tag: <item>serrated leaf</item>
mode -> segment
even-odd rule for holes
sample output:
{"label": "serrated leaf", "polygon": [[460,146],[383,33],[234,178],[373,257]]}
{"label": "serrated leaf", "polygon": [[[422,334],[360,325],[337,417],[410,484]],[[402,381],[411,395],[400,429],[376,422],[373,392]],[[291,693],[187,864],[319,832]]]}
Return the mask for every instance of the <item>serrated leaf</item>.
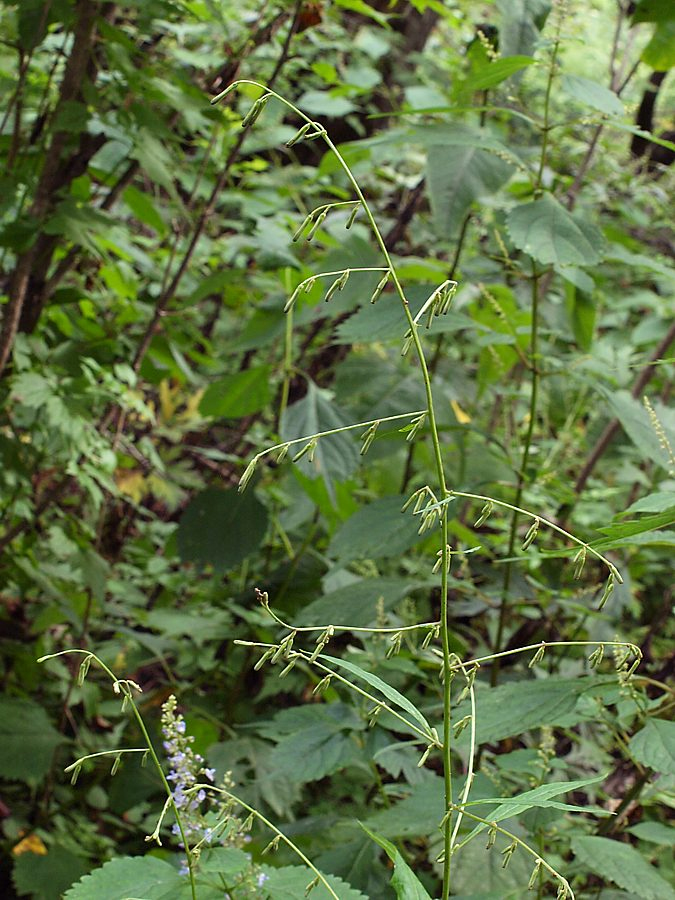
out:
{"label": "serrated leaf", "polygon": [[512,242],[520,249],[542,264],[582,266],[595,264],[601,259],[598,249],[602,244],[602,235],[590,226],[582,225],[550,194],[546,193],[540,199],[512,208],[507,217],[507,226]]}
{"label": "serrated leaf", "polygon": [[363,829],[385,852],[394,865],[394,869],[390,883],[394,889],[398,900],[431,900],[430,896],[415,874],[408,865],[395,845],[386,839],[367,828],[364,824],[360,823]]}
{"label": "serrated leaf", "polygon": [[629,748],[633,757],[639,762],[662,774],[675,775],[675,722],[656,718],[649,718],[644,727],[632,737],[629,743]]}
{"label": "serrated leaf", "polygon": [[624,111],[623,104],[615,93],[601,84],[585,77],[567,74],[563,76],[561,85],[564,92],[569,96],[583,104],[606,115],[622,115]]}
{"label": "serrated leaf", "polygon": [[651,513],[662,512],[675,507],[675,492],[669,491],[662,491],[649,494],[640,498],[624,511],[622,515],[639,512],[644,513]]}
{"label": "serrated leaf", "polygon": [[223,490],[209,488],[194,496],[181,517],[177,532],[178,549],[182,560],[200,565],[211,565],[219,573],[235,567],[251,554],[257,551],[266,533],[268,518],[266,509],[256,498],[252,490],[240,493],[233,489]]}
{"label": "serrated leaf", "polygon": [[627,832],[634,835],[641,840],[665,846],[671,846],[673,843],[674,834],[672,825],[667,825],[660,822],[649,821],[647,822],[641,822],[627,829]]}
{"label": "serrated leaf", "polygon": [[415,721],[430,735],[431,727],[424,716],[411,701],[394,688],[389,685],[377,676],[361,668],[357,665],[349,661],[333,657],[322,653],[319,658],[323,662],[339,669],[343,669],[382,693],[393,705],[410,714]]}
{"label": "serrated leaf", "polygon": [[675,900],[675,891],[642,856],[632,845],[597,836],[572,837],[572,849],[577,859],[592,872],[626,890],[631,891],[644,900]]}
{"label": "serrated leaf", "polygon": [[345,522],[334,535],[329,546],[328,553],[344,563],[357,559],[370,558],[375,559],[401,555],[421,539],[418,534],[419,524],[414,518],[400,511],[406,499],[398,495],[379,498],[360,509]]}
{"label": "serrated leaf", "polygon": [[[310,381],[307,394],[303,399],[293,404],[286,410],[281,423],[281,439],[286,441],[341,427],[350,422],[337,405],[332,402],[331,392],[318,387]],[[358,465],[359,457],[354,438],[350,433],[340,433],[326,437],[320,438],[311,461],[306,455],[298,463],[302,472],[312,478],[323,478],[329,493],[333,493],[333,480],[345,481]],[[302,449],[299,444],[295,449]]]}
{"label": "serrated leaf", "polygon": [[143,900],[166,900],[180,890],[185,881],[174,867],[164,861],[152,856],[142,857],[121,857],[113,859],[83,878],[64,894],[64,900],[120,900],[128,898],[143,898]]}
{"label": "serrated leaf", "polygon": [[[291,727],[290,733],[281,736],[270,756],[269,763],[276,775],[281,774],[299,784],[315,781],[358,761],[361,757],[351,732],[363,729],[364,724],[351,707],[338,703],[327,704],[315,704],[284,712],[276,717],[271,727]],[[298,765],[298,759],[302,759],[302,766]]]}
{"label": "serrated leaf", "polygon": [[[286,866],[282,868],[274,868],[267,866],[262,869],[267,878],[264,885],[267,900],[301,900],[305,895],[305,890],[315,877],[313,871],[305,867],[293,866]],[[326,880],[340,900],[369,900],[363,894],[353,888],[340,878],[333,875],[324,875]],[[310,900],[334,900],[334,895],[329,892],[321,881],[312,891],[309,896]]]}
{"label": "serrated leaf", "polygon": [[504,185],[510,176],[517,161],[512,152],[498,141],[486,130],[469,129],[458,125],[453,127],[444,126],[422,127],[415,129],[411,135],[412,139],[421,141],[428,147],[427,170],[427,187],[436,232],[447,240],[458,229],[464,216],[474,201],[492,195]]}
{"label": "serrated leaf", "polygon": [[66,890],[90,870],[85,860],[59,845],[50,847],[44,855],[31,852],[21,853],[15,860],[12,878],[19,896],[29,896],[43,900],[60,900]]}
{"label": "serrated leaf", "polygon": [[[28,699],[23,698],[5,697],[0,699],[0,777],[12,780],[19,780],[29,784],[36,784],[47,774],[51,767],[53,754],[56,747],[66,742],[66,738],[54,728],[47,714],[39,705]],[[25,752],[28,746],[31,753]]]}
{"label": "serrated leaf", "polygon": [[[610,541],[631,537],[669,526],[675,522],[675,507],[671,507],[663,512],[650,515],[645,515],[638,519],[598,528],[606,537]],[[604,542],[594,542],[593,546],[602,546]]]}
{"label": "serrated leaf", "polygon": [[226,418],[240,418],[263,410],[270,401],[270,382],[271,368],[267,366],[259,366],[229,375],[211,384],[206,390],[199,405],[201,415]]}
{"label": "serrated leaf", "polygon": [[297,620],[300,625],[324,625],[343,623],[357,627],[365,627],[375,622],[378,614],[378,605],[381,601],[384,611],[392,609],[414,590],[416,584],[408,579],[378,577],[363,579],[330,592],[311,603],[301,611]]}

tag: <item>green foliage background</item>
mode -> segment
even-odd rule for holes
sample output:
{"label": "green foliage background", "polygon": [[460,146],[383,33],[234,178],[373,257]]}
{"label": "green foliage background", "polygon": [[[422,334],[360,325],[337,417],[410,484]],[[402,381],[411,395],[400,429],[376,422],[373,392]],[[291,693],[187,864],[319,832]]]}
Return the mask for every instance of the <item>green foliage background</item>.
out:
{"label": "green foliage background", "polygon": [[[78,663],[65,656],[40,667],[37,657],[72,648],[92,649],[118,675],[141,685],[140,710],[159,749],[159,706],[176,693],[198,753],[317,864],[341,899],[441,896],[442,766],[400,721],[335,683],[313,695],[322,673],[302,663],[281,679],[248,642],[277,643],[287,634],[255,599],[258,587],[285,623],[400,629],[439,619],[438,533],[401,509],[411,492],[433,483],[434,458],[425,423],[411,438],[410,422],[428,404],[418,365],[400,349],[408,324],[389,285],[374,306],[369,301],[382,273],[357,273],[324,303],[332,279],[318,278],[283,312],[297,285],[319,273],[384,265],[362,214],[345,230],[350,206],[331,210],[310,240],[292,240],[303,219],[318,206],[354,200],[350,181],[319,140],[287,146],[300,124],[273,98],[251,129],[240,124],[261,91],[245,85],[216,107],[208,102],[237,77],[264,82],[326,126],[371,205],[415,314],[446,278],[459,282],[451,310],[422,330],[449,489],[497,501],[478,527],[483,501],[456,495],[451,508],[450,647],[464,662],[513,650],[475,675],[477,768],[471,795],[481,816],[499,818],[565,875],[579,898],[673,898],[669,826],[675,775],[672,663],[672,558],[675,541],[675,416],[672,410],[674,319],[673,170],[646,172],[628,154],[636,111],[650,72],[675,66],[675,14],[670,2],[628,4],[498,0],[492,2],[297,2],[28,0],[0,5],[0,301],[0,638],[4,694],[0,702],[2,897],[189,897],[168,822],[161,848],[146,844],[165,799],[159,779],[130,757],[113,778],[103,764],[86,765],[74,787],[62,770],[78,756],[139,744],[139,733],[98,671],[78,685]],[[443,712],[437,637],[405,630],[394,654],[389,636],[346,629],[325,649],[342,674],[380,691],[397,708],[439,725]],[[488,854],[483,834],[453,855],[452,896],[485,900],[524,896],[532,868],[520,851],[503,870],[504,836]],[[245,850],[266,875],[260,897],[301,898],[310,876],[287,847],[262,857],[271,835],[255,825]],[[366,455],[359,454],[361,429],[333,434],[296,462],[263,455],[245,493],[236,487],[251,458],[277,443],[383,419]],[[249,862],[232,847],[204,862],[203,899],[224,894]],[[607,570],[590,554],[578,580],[573,577],[575,547],[543,522],[556,523],[608,557],[624,576],[600,610]],[[631,680],[608,644],[630,640],[644,656]],[[673,79],[659,93],[654,134],[671,126]],[[543,520],[533,546],[519,550],[531,523],[498,502],[525,507]],[[469,765],[469,731],[452,746],[459,788]],[[595,644],[552,648],[529,669],[537,645],[564,641]],[[596,669],[587,658],[603,642],[609,646]],[[453,713],[454,724],[470,713],[468,696]],[[297,638],[311,654],[318,632]],[[556,896],[541,877],[535,895]]]}

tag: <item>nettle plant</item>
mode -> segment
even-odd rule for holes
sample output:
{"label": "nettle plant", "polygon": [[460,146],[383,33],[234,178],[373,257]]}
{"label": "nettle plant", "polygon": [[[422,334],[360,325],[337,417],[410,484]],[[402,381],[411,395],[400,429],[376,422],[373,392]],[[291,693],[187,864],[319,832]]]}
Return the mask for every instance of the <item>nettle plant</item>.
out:
{"label": "nettle plant", "polygon": [[[276,666],[280,679],[300,671],[312,682],[312,705],[335,706],[342,691],[354,694],[362,721],[357,728],[378,727],[390,745],[373,744],[373,755],[415,750],[418,768],[439,773],[443,794],[436,839],[429,840],[426,855],[408,854],[404,842],[393,843],[368,824],[363,829],[392,862],[391,887],[399,898],[430,898],[430,890],[445,900],[454,892],[467,847],[481,841],[506,879],[501,896],[520,896],[527,889],[561,898],[575,898],[568,862],[558,850],[546,850],[555,837],[535,826],[536,843],[508,820],[528,813],[575,812],[608,817],[606,810],[585,808],[561,798],[604,780],[597,775],[573,781],[545,781],[555,755],[551,731],[543,727],[533,788],[513,797],[494,796],[484,785],[475,790],[482,745],[546,724],[541,710],[561,702],[561,688],[574,705],[580,693],[570,680],[547,691],[546,679],[520,683],[520,702],[514,710],[507,708],[515,693],[496,686],[499,663],[507,657],[527,656],[529,668],[545,667],[550,654],[578,648],[597,671],[610,650],[614,672],[596,679],[600,696],[623,697],[644,706],[631,680],[642,655],[637,645],[619,640],[544,641],[501,650],[511,574],[518,541],[526,551],[547,531],[562,538],[576,579],[592,557],[607,573],[596,595],[601,609],[623,579],[615,564],[597,549],[522,503],[537,411],[537,393],[543,365],[539,355],[537,302],[545,271],[531,263],[532,306],[529,348],[523,359],[530,375],[530,412],[513,504],[492,496],[457,490],[448,482],[430,368],[425,350],[425,332],[438,317],[449,314],[456,283],[446,278],[415,311],[365,195],[346,160],[323,126],[280,94],[253,80],[233,82],[213,103],[240,89],[259,93],[241,125],[251,127],[271,101],[281,104],[303,123],[287,146],[318,139],[330,149],[352,187],[354,198],[324,204],[310,212],[296,230],[295,239],[311,240],[328,216],[346,213],[347,228],[360,216],[366,220],[382,258],[382,265],[322,271],[300,281],[289,295],[285,310],[291,318],[297,300],[319,283],[328,302],[351,280],[373,272],[379,277],[369,302],[399,303],[407,320],[400,353],[414,356],[426,399],[425,408],[306,434],[258,451],[239,480],[243,491],[267,460],[312,460],[327,438],[358,431],[363,457],[377,439],[379,427],[396,423],[407,441],[429,441],[436,481],[416,488],[402,505],[401,515],[416,517],[419,533],[433,536],[437,548],[430,564],[440,599],[440,614],[435,620],[388,625],[382,610],[376,611],[372,626],[340,621],[340,610],[328,621],[299,625],[283,620],[265,589],[255,592],[272,626],[280,629],[277,641],[237,641],[260,653],[255,670]],[[346,900],[365,896],[345,881],[320,869],[291,837],[239,794],[230,773],[218,783],[202,757],[195,753],[173,696],[164,704],[162,722],[164,755],[156,751],[138,707],[138,684],[118,677],[99,657],[84,649],[63,652],[81,654],[80,684],[94,661],[103,669],[143,736],[143,746],[84,755],[69,767],[75,781],[81,769],[102,755],[113,758],[113,774],[124,756],[137,753],[156,768],[167,799],[150,841],[179,843],[180,868],[157,856],[114,859],[67,891],[68,900],[105,895],[113,887],[117,895],[207,898],[224,896],[280,898],[308,896]],[[468,550],[453,550],[449,525],[454,503],[461,500],[476,506],[475,529],[482,526],[497,507],[510,517],[504,589],[494,652],[466,660],[452,649],[450,578],[455,560],[459,566]],[[363,655],[347,641],[353,637],[387,646],[385,657],[394,658],[404,645],[425,666],[427,703],[415,702],[369,669]],[[540,218],[554,201],[542,191],[547,131],[528,215]],[[266,831],[270,839],[259,860],[245,852],[251,829]],[[264,854],[284,846],[298,857],[294,865],[267,865]],[[596,851],[597,836],[578,837],[574,852],[582,860]],[[489,667],[494,686],[482,683],[479,673]],[[547,111],[555,62],[554,48],[546,97]],[[288,380],[282,389],[282,407],[288,403]],[[527,231],[524,207],[518,225]]]}

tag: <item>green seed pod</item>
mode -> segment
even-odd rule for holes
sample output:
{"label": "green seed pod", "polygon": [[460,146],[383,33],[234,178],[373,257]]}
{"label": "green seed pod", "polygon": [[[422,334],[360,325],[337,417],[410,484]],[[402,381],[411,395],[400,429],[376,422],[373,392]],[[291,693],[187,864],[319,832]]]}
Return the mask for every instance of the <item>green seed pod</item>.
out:
{"label": "green seed pod", "polygon": [[479,517],[474,524],[474,528],[480,527],[489,517],[493,509],[494,503],[489,499],[484,505],[482,509]]}
{"label": "green seed pod", "polygon": [[244,128],[251,126],[255,123],[264,109],[270,95],[266,94],[255,101],[249,112],[245,115],[241,123],[241,127]]}
{"label": "green seed pod", "polygon": [[258,457],[256,456],[251,460],[241,477],[239,482],[238,489],[239,493],[243,492],[254,473],[258,462]]}
{"label": "green seed pod", "polygon": [[527,533],[522,546],[523,551],[529,548],[536,538],[538,533],[540,521],[538,518],[535,518]]}
{"label": "green seed pod", "polygon": [[348,231],[352,226],[360,210],[361,205],[360,200],[354,207],[351,211],[345,226]]}
{"label": "green seed pod", "polygon": [[302,126],[290,140],[286,142],[286,146],[289,148],[293,147],[295,144],[303,140],[307,134],[311,127],[310,123],[307,123]]}
{"label": "green seed pod", "polygon": [[530,879],[528,883],[528,890],[534,890],[537,884],[542,863],[542,860],[538,858],[535,863]]}
{"label": "green seed pod", "polygon": [[313,212],[306,216],[301,225],[297,228],[292,237],[292,242],[297,242],[306,229],[310,224],[313,220],[314,216]]}
{"label": "green seed pod", "polygon": [[87,654],[83,660],[80,666],[77,679],[77,685],[81,687],[82,686],[87,675],[91,664],[92,656]]}
{"label": "green seed pod", "polygon": [[610,597],[615,587],[613,574],[610,574],[607,581],[604,591],[597,609],[601,610],[604,606]]}
{"label": "green seed pod", "polygon": [[585,564],[587,554],[586,547],[582,547],[578,552],[574,558],[574,569],[573,576],[576,581],[581,577]]}
{"label": "green seed pod", "polygon": [[383,291],[386,286],[390,276],[390,271],[389,270],[381,279],[378,283],[373,292],[371,296],[370,301],[372,304],[376,303]]}
{"label": "green seed pod", "polygon": [[539,664],[544,657],[545,653],[545,644],[542,644],[536,652],[529,661],[528,666],[530,669]]}
{"label": "green seed pod", "polygon": [[70,782],[73,787],[76,783],[78,779],[81,770],[81,765],[77,764],[74,768],[72,773]]}
{"label": "green seed pod", "polygon": [[118,770],[121,764],[121,754],[115,757],[113,764],[111,768],[111,776],[114,776]]}
{"label": "green seed pod", "polygon": [[502,863],[502,868],[506,869],[514,852],[516,851],[517,847],[517,842],[514,840],[509,846],[502,851],[503,860]]}

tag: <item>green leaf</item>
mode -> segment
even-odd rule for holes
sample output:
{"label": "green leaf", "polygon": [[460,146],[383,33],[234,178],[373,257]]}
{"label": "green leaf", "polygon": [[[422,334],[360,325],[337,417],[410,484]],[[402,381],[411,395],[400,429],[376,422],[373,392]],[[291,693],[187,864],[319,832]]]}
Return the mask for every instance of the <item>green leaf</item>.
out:
{"label": "green leaf", "polygon": [[567,293],[567,300],[566,305],[570,318],[575,339],[581,350],[587,352],[591,349],[595,325],[597,307],[592,297],[585,292],[572,287]]}
{"label": "green leaf", "polygon": [[632,21],[637,24],[643,22],[661,22],[670,20],[675,18],[675,7],[670,0],[639,0],[635,5],[635,9],[632,15]]}
{"label": "green leaf", "polygon": [[251,857],[242,850],[232,847],[216,847],[202,851],[199,860],[199,872],[215,872],[227,879],[231,878],[249,870],[251,866]]}
{"label": "green leaf", "polygon": [[240,494],[236,489],[223,490],[209,488],[195,495],[181,517],[177,533],[178,550],[182,561],[213,566],[216,572],[222,573],[240,564],[245,558],[258,550],[265,536],[268,520],[267,510],[256,498],[252,489]]}
{"label": "green leaf", "polygon": [[[275,868],[266,865],[262,871],[268,876],[264,884],[264,889],[267,900],[301,900],[306,896],[305,891],[315,876],[313,871],[305,867],[293,866],[286,866],[282,868]],[[326,880],[340,900],[369,900],[363,894],[353,888],[340,878],[333,875],[324,875]],[[320,882],[309,894],[310,900],[334,900],[334,895],[327,890],[324,884]]]}
{"label": "green leaf", "polygon": [[[642,402],[632,397],[628,391],[603,391],[614,414],[618,419],[624,431],[641,453],[643,458],[650,459],[662,468],[667,467],[668,457],[651,422],[649,415]],[[653,403],[654,410],[661,423],[672,446],[675,446],[675,429],[671,428],[666,420],[669,411],[657,403]]]}
{"label": "green leaf", "polygon": [[[269,764],[276,775],[282,775],[300,784],[316,781],[361,760],[357,745],[352,736],[353,731],[364,729],[364,722],[351,707],[341,703],[326,704],[313,704],[282,712],[275,717],[272,728],[292,728],[291,733],[282,736],[269,757]],[[302,766],[298,765],[298,759],[302,759]]]}
{"label": "green leaf", "polygon": [[134,145],[130,153],[131,157],[136,159],[142,168],[151,179],[174,195],[175,191],[171,172],[173,161],[165,145],[146,128],[140,128],[135,138]]}
{"label": "green leaf", "polygon": [[420,724],[427,733],[431,735],[431,727],[424,716],[411,701],[377,676],[346,660],[333,657],[322,653],[319,658],[322,662],[327,663],[338,669],[343,669],[382,693],[392,704],[410,714],[415,721]]}
{"label": "green leaf", "polygon": [[579,721],[583,716],[574,712],[578,696],[596,683],[593,679],[568,679],[554,676],[540,680],[517,681],[489,689],[483,685],[478,685],[476,693],[477,713],[477,738],[480,743],[494,742],[520,734],[543,725],[555,725],[561,722]]}
{"label": "green leaf", "polygon": [[[501,798],[485,798],[476,803],[470,802],[468,808],[485,804],[499,804],[496,809],[489,811],[489,822],[499,822],[514,816],[519,816],[532,808],[551,808],[564,809],[570,811],[588,811],[588,806],[580,807],[562,803],[552,802],[552,798],[580,789],[589,785],[598,783],[604,780],[606,775],[593,777],[569,782],[556,782],[545,784],[505,801]],[[487,828],[487,824],[479,824],[471,833],[471,838]]]}
{"label": "green leaf", "polygon": [[519,850],[512,857],[506,870],[502,868],[503,857],[500,851],[507,846],[507,839],[499,836],[495,845],[490,851],[486,850],[484,840],[471,842],[460,849],[456,856],[453,855],[453,889],[468,900],[476,900],[493,896],[496,900],[525,900],[528,894],[527,885],[532,870],[533,858]]}
{"label": "green leaf", "polygon": [[12,878],[18,894],[22,896],[27,895],[40,900],[59,900],[67,889],[89,871],[89,867],[83,859],[61,846],[56,845],[49,848],[45,855],[28,852],[23,853],[16,858]]}
{"label": "green leaf", "polygon": [[[59,745],[66,742],[66,738],[53,727],[47,714],[38,704],[28,699],[3,696],[0,700],[0,777],[12,780],[19,780],[31,785],[38,783],[50,770],[54,751]],[[30,748],[30,752],[26,753],[26,748]]]}
{"label": "green leaf", "polygon": [[185,882],[176,869],[168,863],[152,856],[142,857],[121,857],[113,859],[83,878],[64,894],[64,900],[121,900],[121,898],[143,898],[143,900],[165,900],[177,893]]}
{"label": "green leaf", "polygon": [[632,513],[649,513],[662,512],[675,507],[675,492],[669,491],[658,491],[640,498],[636,501],[621,514],[624,515]]}
{"label": "green leaf", "polygon": [[238,418],[258,412],[265,408],[271,398],[270,385],[271,367],[261,366],[226,376],[209,386],[203,396],[199,406],[200,412],[206,416],[229,418]]}
{"label": "green leaf", "polygon": [[673,842],[673,829],[672,825],[667,825],[660,822],[650,821],[637,823],[638,824],[627,829],[628,833],[635,835],[638,839],[665,846],[671,846]]}
{"label": "green leaf", "polygon": [[675,722],[656,718],[649,718],[644,727],[632,737],[629,743],[629,748],[633,757],[639,762],[662,774],[675,775]]}
{"label": "green leaf", "polygon": [[125,203],[140,222],[155,230],[159,235],[163,235],[167,232],[167,227],[165,223],[149,195],[133,186],[129,186],[122,195]]}
{"label": "green leaf", "polygon": [[506,160],[511,154],[487,133],[455,126],[451,128],[417,129],[413,137],[425,139],[428,144],[427,175],[427,190],[431,205],[434,225],[437,234],[449,241],[461,224],[464,216],[474,202],[497,192],[509,178],[514,166]]}
{"label": "green leaf", "polygon": [[[349,420],[332,400],[332,393],[318,387],[310,381],[307,394],[303,399],[293,404],[285,411],[281,424],[281,439],[286,441],[320,432],[342,427],[349,424]],[[302,472],[313,478],[322,478],[331,493],[334,480],[345,481],[356,468],[360,459],[353,435],[349,433],[340,433],[319,439],[312,461],[305,455],[298,463]],[[303,445],[297,444],[293,452],[299,451]]]}
{"label": "green leaf", "polygon": [[377,621],[379,603],[385,611],[392,609],[414,590],[416,585],[409,579],[390,577],[376,577],[363,579],[330,592],[311,603],[301,611],[297,620],[300,625],[347,623],[355,627],[365,627]]}
{"label": "green leaf", "polygon": [[657,24],[651,39],[643,51],[641,58],[645,64],[658,71],[665,71],[675,66],[675,17]]}
{"label": "green leaf", "polygon": [[535,63],[535,59],[530,56],[517,55],[513,56],[502,57],[489,63],[462,83],[460,87],[462,92],[472,92],[480,90],[484,90],[499,84],[517,72]]}
{"label": "green leaf", "polygon": [[564,92],[569,96],[583,104],[606,115],[622,115],[624,111],[622,102],[614,92],[597,82],[581,76],[568,74],[563,76],[561,85]]}
{"label": "green leaf", "polygon": [[398,900],[431,900],[430,896],[424,887],[408,865],[395,845],[386,839],[367,828],[364,824],[360,823],[365,832],[384,850],[389,858],[394,864],[394,869],[390,883],[394,889]]}
{"label": "green leaf", "polygon": [[626,890],[631,891],[644,900],[673,900],[675,893],[673,889],[643,857],[635,848],[627,844],[597,836],[572,837],[572,849],[577,859],[592,872]]}
{"label": "green leaf", "polygon": [[428,835],[438,833],[438,826],[444,814],[444,790],[443,779],[424,769],[423,771],[427,777],[419,784],[406,788],[407,795],[389,808],[381,810],[368,818],[365,824],[387,837],[398,837]]}
{"label": "green leaf", "polygon": [[574,265],[591,265],[597,263],[600,258],[599,248],[602,243],[602,238],[599,232],[587,225],[582,226],[551,194],[547,193],[539,199],[513,208],[507,216],[507,226],[512,242],[520,249],[542,264],[553,264],[557,266]]}
{"label": "green leaf", "polygon": [[[675,507],[671,507],[663,512],[644,516],[638,519],[598,528],[599,531],[606,535],[607,542],[626,538],[663,528],[675,523]],[[594,542],[592,546],[603,546],[605,542]]]}
{"label": "green leaf", "polygon": [[398,495],[379,498],[360,509],[345,522],[334,535],[327,552],[343,563],[358,559],[370,558],[375,559],[401,555],[421,539],[418,533],[419,523],[411,516],[400,512],[406,499]]}
{"label": "green leaf", "polygon": [[35,371],[28,371],[19,375],[14,379],[12,387],[12,397],[27,407],[37,409],[44,405],[54,396],[55,390],[51,381]]}

